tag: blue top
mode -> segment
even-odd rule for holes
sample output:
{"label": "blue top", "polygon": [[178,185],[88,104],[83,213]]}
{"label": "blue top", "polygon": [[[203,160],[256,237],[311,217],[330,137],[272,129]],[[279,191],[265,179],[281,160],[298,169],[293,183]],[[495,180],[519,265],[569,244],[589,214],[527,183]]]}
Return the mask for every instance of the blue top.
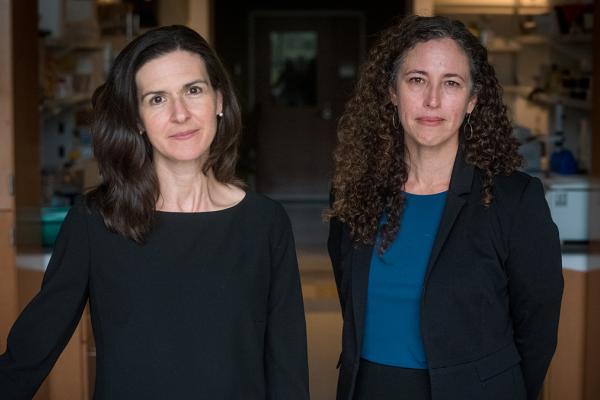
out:
{"label": "blue top", "polygon": [[430,195],[417,195],[405,193],[406,198],[405,207],[401,220],[400,230],[396,238],[382,256],[377,255],[376,245],[374,248],[370,268],[364,334],[361,357],[370,361],[386,365],[418,369],[427,369],[427,362],[420,330],[420,304],[423,284],[431,251],[441,218],[446,199],[446,192]]}

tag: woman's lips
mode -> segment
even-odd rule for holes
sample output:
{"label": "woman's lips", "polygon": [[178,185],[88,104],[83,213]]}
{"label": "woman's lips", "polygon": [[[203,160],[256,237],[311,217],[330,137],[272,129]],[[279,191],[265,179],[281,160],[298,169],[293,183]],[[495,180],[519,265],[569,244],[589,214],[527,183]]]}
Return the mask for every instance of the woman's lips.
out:
{"label": "woman's lips", "polygon": [[443,123],[444,119],[439,117],[420,117],[416,119],[419,124],[427,126],[437,126]]}
{"label": "woman's lips", "polygon": [[171,139],[180,140],[185,140],[190,138],[196,134],[197,130],[188,130],[186,131],[179,132],[170,136]]}

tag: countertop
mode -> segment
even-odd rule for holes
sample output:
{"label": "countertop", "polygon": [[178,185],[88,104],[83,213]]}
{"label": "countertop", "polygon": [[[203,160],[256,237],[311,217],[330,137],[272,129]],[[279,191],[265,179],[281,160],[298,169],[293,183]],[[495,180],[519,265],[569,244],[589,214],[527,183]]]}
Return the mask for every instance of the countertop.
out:
{"label": "countertop", "polygon": [[[577,251],[573,251],[573,249],[565,249],[562,256],[563,269],[585,272],[596,270],[600,270],[600,253],[591,253]],[[18,268],[41,271],[45,271],[51,256],[51,253],[29,253],[27,254],[17,254],[16,260],[16,264]]]}

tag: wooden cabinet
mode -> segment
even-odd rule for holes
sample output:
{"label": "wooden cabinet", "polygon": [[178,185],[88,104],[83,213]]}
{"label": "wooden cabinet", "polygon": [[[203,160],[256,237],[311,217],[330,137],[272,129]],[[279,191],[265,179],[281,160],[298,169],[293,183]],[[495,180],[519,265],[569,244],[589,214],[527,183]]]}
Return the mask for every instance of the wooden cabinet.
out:
{"label": "wooden cabinet", "polygon": [[37,79],[39,58],[38,57],[38,35],[37,26],[31,22],[38,20],[37,2],[31,1],[12,1],[12,19],[10,23],[12,27],[12,89],[14,135],[13,139],[14,163],[14,187],[17,215],[22,207],[35,208],[40,207],[40,168],[39,153],[40,143],[38,109],[39,105],[39,84]]}
{"label": "wooden cabinet", "polygon": [[[573,270],[569,262],[564,262],[566,268],[563,273],[565,284],[559,329],[558,346],[544,385],[544,400],[560,400],[564,399],[583,400],[596,400],[600,398],[600,345],[600,243],[591,243],[590,248],[589,261],[584,270]],[[592,96],[590,117],[592,130],[591,151],[591,176],[600,177],[600,111],[600,95]],[[593,49],[593,93],[600,93],[600,49],[597,45],[600,41],[600,7],[596,6],[594,10],[594,23],[596,27],[592,35]]]}
{"label": "wooden cabinet", "polygon": [[[41,271],[17,271],[16,262],[15,232],[17,207],[28,208],[40,206],[40,186],[37,78],[37,26],[30,21],[37,21],[37,2],[0,0],[0,63],[2,70],[0,77],[0,354],[5,351],[8,333],[19,312],[39,290],[43,275]],[[60,400],[64,399],[89,400],[87,357],[88,328],[84,324],[80,324],[52,372],[35,397],[36,400]]]}
{"label": "wooden cabinet", "polygon": [[565,281],[565,286],[561,311],[557,349],[546,378],[542,400],[596,400],[600,398],[600,382],[598,378],[598,371],[600,367],[600,323],[598,317],[600,313],[600,254],[595,256],[587,256],[588,262],[581,268],[571,269],[570,265],[566,265],[563,274]]}
{"label": "wooden cabinet", "polygon": [[13,173],[14,169],[13,152],[13,125],[12,70],[11,60],[12,60],[9,16],[7,11],[9,1],[0,1],[0,65],[2,65],[2,72],[0,75],[0,209],[14,209],[14,204]]}
{"label": "wooden cabinet", "polygon": [[[600,92],[600,68],[600,6],[597,4],[594,11],[594,24],[596,27],[592,35],[593,36],[592,40],[594,44],[595,48],[593,55],[593,75],[595,78],[592,83],[592,90],[595,95],[592,100],[592,116],[591,120],[592,132],[592,157],[591,174],[596,177],[600,178],[600,96],[598,95]],[[600,244],[595,244],[599,251],[600,249]]]}
{"label": "wooden cabinet", "polygon": [[0,210],[12,210],[14,207],[14,201],[12,177],[14,172],[13,149],[13,132],[14,124],[13,119],[12,56],[12,32],[10,15],[11,13],[11,1],[4,0],[0,0],[0,65],[2,65],[2,72],[0,75]]}
{"label": "wooden cabinet", "polygon": [[[89,347],[90,333],[88,308],[86,308],[80,322],[67,345],[57,361],[54,367],[40,388],[33,400],[60,400],[64,399],[87,400],[91,398],[89,372]],[[19,310],[22,310],[39,291],[43,277],[44,271],[22,268],[17,268],[18,274]]]}
{"label": "wooden cabinet", "polygon": [[0,353],[4,352],[6,345],[6,341],[10,327],[11,327],[16,317],[17,309],[15,257],[15,249],[11,238],[14,225],[15,215],[11,210],[0,210]]}
{"label": "wooden cabinet", "polygon": [[2,72],[0,76],[0,278],[0,352],[4,351],[9,328],[15,319],[17,309],[14,235],[15,217],[14,209],[15,205],[12,184],[12,178],[14,169],[13,154],[13,125],[12,52],[12,27],[11,23],[12,1],[8,0],[0,0],[0,65],[2,65]]}

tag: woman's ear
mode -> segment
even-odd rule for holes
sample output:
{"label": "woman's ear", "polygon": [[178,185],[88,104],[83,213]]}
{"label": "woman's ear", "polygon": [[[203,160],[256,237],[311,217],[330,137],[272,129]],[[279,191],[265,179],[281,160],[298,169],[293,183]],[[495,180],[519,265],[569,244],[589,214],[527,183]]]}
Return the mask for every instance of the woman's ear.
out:
{"label": "woman's ear", "polygon": [[477,96],[475,95],[473,95],[469,101],[467,105],[467,113],[469,114],[473,112],[477,103]]}
{"label": "woman's ear", "polygon": [[223,97],[221,91],[222,90],[217,90],[216,94],[217,98],[217,106],[216,104],[217,115],[222,113],[223,111]]}
{"label": "woman's ear", "polygon": [[398,104],[398,96],[397,96],[395,88],[394,89],[391,85],[388,90],[389,91],[390,99],[391,103],[395,105],[393,106],[397,106]]}

